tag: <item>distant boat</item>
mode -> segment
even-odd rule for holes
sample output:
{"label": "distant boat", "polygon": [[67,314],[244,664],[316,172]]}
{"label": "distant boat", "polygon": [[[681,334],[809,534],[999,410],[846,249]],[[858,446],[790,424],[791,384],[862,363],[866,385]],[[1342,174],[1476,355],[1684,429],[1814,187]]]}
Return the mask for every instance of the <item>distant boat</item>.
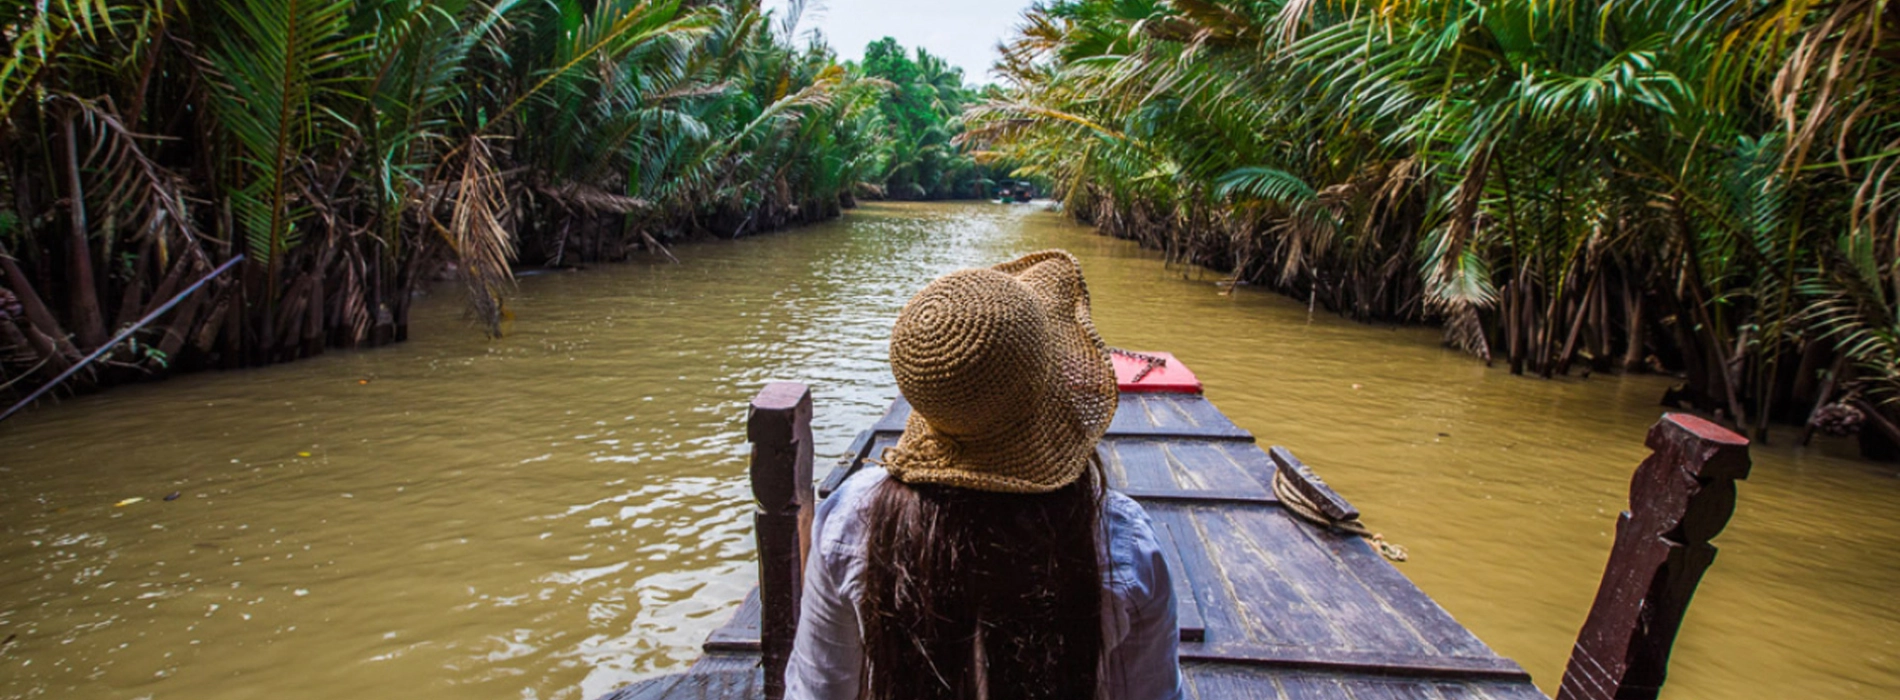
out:
{"label": "distant boat", "polygon": [[1006,180],[998,182],[997,196],[996,203],[1025,203],[1031,201],[1036,195],[1037,187],[1029,181],[1012,181]]}

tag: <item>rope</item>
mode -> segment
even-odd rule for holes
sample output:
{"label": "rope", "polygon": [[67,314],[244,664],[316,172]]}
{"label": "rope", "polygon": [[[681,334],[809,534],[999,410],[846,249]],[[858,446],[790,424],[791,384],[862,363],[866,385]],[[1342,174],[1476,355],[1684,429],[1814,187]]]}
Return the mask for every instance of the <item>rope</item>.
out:
{"label": "rope", "polygon": [[1304,520],[1333,530],[1362,537],[1384,557],[1395,562],[1405,562],[1408,557],[1407,550],[1402,546],[1386,541],[1381,534],[1372,532],[1356,519],[1344,520],[1333,519],[1320,510],[1317,505],[1293,488],[1281,471],[1276,470],[1272,483],[1273,493],[1287,509]]}
{"label": "rope", "polygon": [[1145,362],[1146,366],[1131,379],[1130,383],[1138,382],[1155,369],[1166,366],[1166,359],[1159,356],[1136,352],[1119,348],[1109,347],[1109,353]]}

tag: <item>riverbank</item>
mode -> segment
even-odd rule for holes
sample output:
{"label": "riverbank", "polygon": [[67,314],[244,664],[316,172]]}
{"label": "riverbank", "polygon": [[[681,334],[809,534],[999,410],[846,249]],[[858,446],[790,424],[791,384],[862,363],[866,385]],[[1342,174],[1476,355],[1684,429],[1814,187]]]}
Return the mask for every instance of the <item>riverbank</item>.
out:
{"label": "riverbank", "polygon": [[[870,203],[799,233],[681,245],[678,265],[652,258],[521,280],[513,333],[493,342],[472,331],[452,286],[418,302],[409,343],[241,372],[204,373],[77,398],[0,425],[0,571],[0,640],[0,696],[141,696],[234,700],[264,693],[287,700],[341,697],[587,700],[637,677],[682,668],[754,581],[743,432],[745,400],[768,380],[797,379],[815,387],[817,455],[828,461],[894,397],[883,345],[902,301],[934,275],[1047,247],[1067,247],[1084,260],[1102,334],[1117,347],[1171,349],[1208,381],[1208,398],[1264,443],[1287,445],[1365,512],[1366,522],[1413,552],[1402,570],[1496,651],[1518,660],[1550,691],[1588,606],[1663,378],[1644,376],[1526,382],[1442,347],[1431,329],[1366,327],[1258,289],[1221,297],[1216,271],[1163,265],[1155,254],[1029,206]],[[1852,444],[1821,439],[1809,450],[1764,446],[1685,625],[1664,698],[1857,700],[1900,693],[1900,607],[1887,595],[1900,564],[1878,553],[1900,547],[1900,481],[1892,469],[1851,459]]]}
{"label": "riverbank", "polygon": [[[860,183],[881,179],[879,149],[898,136],[876,120],[878,103],[903,87],[840,63],[825,45],[795,38],[798,5],[771,12],[756,3],[433,3],[411,6],[334,0],[296,12],[273,3],[210,4],[187,13],[171,5],[105,0],[9,9],[8,36],[37,50],[0,59],[0,164],[0,389],[32,388],[76,366],[67,390],[75,391],[200,369],[255,367],[405,340],[413,294],[452,264],[473,315],[492,336],[507,316],[512,263],[612,259],[700,231],[734,236],[831,218]],[[182,301],[117,347],[108,340],[176,297]],[[179,297],[180,290],[229,263],[236,268],[197,294]],[[962,95],[961,74],[943,74],[943,92]],[[82,359],[110,349],[102,363]]]}
{"label": "riverbank", "polygon": [[[735,221],[692,221],[696,227],[672,232],[661,239],[647,232],[628,230],[621,215],[572,217],[536,227],[533,232],[514,234],[520,243],[510,270],[517,283],[521,278],[604,263],[626,263],[641,255],[678,263],[671,247],[785,232],[836,219],[859,203],[855,198],[843,197],[800,207],[763,207]],[[153,331],[135,337],[130,343],[109,354],[86,382],[60,386],[55,396],[72,396],[129,384],[155,381],[199,371],[242,368],[225,362],[215,348],[216,328],[206,329],[202,318],[182,322],[179,317],[192,315],[182,311],[155,324]],[[370,348],[408,340],[407,301],[399,312],[376,324],[376,335],[360,344],[344,344],[344,349]],[[475,283],[453,260],[438,259],[433,270],[422,271],[416,278],[463,289]],[[19,382],[0,388],[0,408],[11,405],[39,387],[25,380],[51,381],[51,376],[22,375]],[[210,285],[184,308],[195,309],[229,304],[233,286]],[[500,335],[513,326],[514,313],[505,308],[509,294],[498,290],[500,319],[485,332]],[[138,338],[164,337],[158,346],[147,340],[145,353],[164,358],[162,366],[141,365]],[[301,354],[286,355],[281,361],[293,361],[323,354],[331,346],[319,343],[303,346]],[[425,289],[411,289],[409,297],[430,293]],[[932,202],[947,203],[972,200],[939,199]],[[0,312],[0,324],[9,323],[7,315]],[[729,224],[729,229],[703,228]],[[197,345],[185,341],[197,337]],[[465,332],[484,333],[481,328]]]}
{"label": "riverbank", "polygon": [[[1521,354],[1516,360],[1493,358],[1491,348],[1504,346],[1504,338],[1493,335],[1476,358],[1487,367],[1500,363],[1515,375],[1527,374],[1543,379],[1613,375],[1658,377],[1667,380],[1652,397],[1660,405],[1693,410],[1763,444],[1786,441],[1805,447],[1817,434],[1853,438],[1861,460],[1900,462],[1900,415],[1886,404],[1868,399],[1884,390],[1856,379],[1855,365],[1826,338],[1810,339],[1773,374],[1777,403],[1768,409],[1773,420],[1738,424],[1746,394],[1727,393],[1725,380],[1711,380],[1700,360],[1667,343],[1690,315],[1685,311],[1656,318],[1655,310],[1639,310],[1633,303],[1656,296],[1652,291],[1625,291],[1621,307],[1611,309],[1605,295],[1588,334],[1581,319],[1572,325],[1564,353],[1528,373]],[[1186,213],[1185,222],[1147,202],[1128,203],[1092,195],[1081,198],[1092,206],[1064,212],[1106,236],[1130,241],[1163,255],[1167,261],[1209,269],[1227,276],[1223,287],[1245,286],[1281,295],[1299,304],[1376,327],[1391,324],[1437,329],[1440,344],[1466,351],[1469,337],[1487,337],[1472,321],[1437,313],[1421,301],[1422,283],[1412,272],[1418,263],[1405,251],[1417,247],[1415,239],[1393,243],[1395,257],[1378,266],[1382,276],[1370,277],[1341,260],[1341,267],[1311,269],[1299,276],[1283,277],[1274,271],[1292,268],[1283,245],[1262,261],[1257,223],[1212,206]],[[1614,317],[1626,329],[1620,339],[1609,331]],[[1630,322],[1642,330],[1629,334]]]}
{"label": "riverbank", "polygon": [[[334,348],[349,350],[379,347],[409,339],[409,304],[434,282],[462,289],[470,300],[469,315],[481,320],[481,325],[463,332],[500,336],[515,314],[507,308],[513,284],[523,272],[601,263],[625,262],[637,255],[650,255],[677,262],[668,245],[775,233],[838,218],[844,209],[840,199],[786,206],[767,202],[734,222],[689,220],[696,226],[731,225],[729,232],[697,227],[656,236],[645,229],[629,228],[623,214],[589,216],[573,211],[564,218],[508,233],[516,250],[500,273],[464,267],[453,257],[427,257],[415,262],[397,291],[399,298],[376,302],[374,319],[363,318],[362,337],[344,337],[326,330],[330,303],[301,301],[316,319],[308,334],[294,326],[284,331],[303,340],[279,353],[255,356],[245,353],[232,338],[246,332],[241,326],[227,327],[227,314],[240,314],[250,299],[244,280],[206,276],[203,287],[180,292],[177,310],[164,314],[54,390],[54,396],[70,396],[202,371],[238,369],[312,358]],[[80,361],[80,347],[69,343],[51,357],[59,362],[42,361],[0,385],[0,408],[12,405],[54,378],[55,372]],[[42,337],[11,292],[0,286],[0,330],[10,331],[17,344],[0,344],[0,355],[32,358],[26,333]],[[154,309],[167,299],[153,298]]]}
{"label": "riverbank", "polygon": [[1807,440],[1807,426],[1859,435],[1869,458],[1900,459],[1900,354],[1895,293],[1900,287],[1891,233],[1900,227],[1900,192],[1889,185],[1900,159],[1886,134],[1900,127],[1880,106],[1900,102],[1900,81],[1873,80],[1899,46],[1886,5],[1786,6],[1786,12],[1758,12],[1739,4],[1659,2],[1327,3],[1289,12],[1274,4],[1133,8],[1105,0],[1028,9],[1024,23],[1000,46],[1002,91],[969,114],[971,139],[1053,181],[1068,211],[1106,231],[1149,242],[1173,258],[1233,268],[1236,278],[1283,290],[1299,300],[1363,320],[1443,323],[1444,343],[1522,375],[1662,371],[1684,377],[1672,400],[1721,417],[1757,442]]}

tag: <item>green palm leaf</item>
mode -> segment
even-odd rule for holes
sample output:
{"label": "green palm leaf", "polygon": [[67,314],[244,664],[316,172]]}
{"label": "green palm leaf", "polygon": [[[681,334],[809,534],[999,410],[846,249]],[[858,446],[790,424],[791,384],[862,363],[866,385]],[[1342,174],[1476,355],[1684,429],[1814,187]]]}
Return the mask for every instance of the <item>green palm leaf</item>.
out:
{"label": "green palm leaf", "polygon": [[219,5],[227,21],[215,24],[217,45],[210,53],[219,78],[211,85],[219,120],[238,145],[240,170],[232,204],[253,261],[271,267],[273,290],[279,255],[299,242],[299,223],[308,213],[307,205],[299,203],[296,187],[299,160],[309,155],[313,143],[342,141],[349,126],[340,121],[336,110],[356,98],[342,90],[348,68],[367,57],[368,36],[351,33],[349,25],[354,4],[348,0],[225,0]]}

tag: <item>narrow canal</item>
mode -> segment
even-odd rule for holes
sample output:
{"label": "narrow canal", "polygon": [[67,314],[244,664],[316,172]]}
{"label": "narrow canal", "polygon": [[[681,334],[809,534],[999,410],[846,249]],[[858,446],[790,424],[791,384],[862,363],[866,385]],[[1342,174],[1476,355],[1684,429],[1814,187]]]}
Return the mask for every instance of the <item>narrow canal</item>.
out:
{"label": "narrow canal", "polygon": [[[1060,246],[1084,259],[1103,336],[1122,348],[1172,350],[1202,375],[1212,400],[1264,442],[1289,446],[1365,511],[1367,522],[1413,552],[1401,569],[1497,650],[1522,662],[1547,691],[1553,689],[1592,594],[1665,377],[1522,380],[1439,347],[1435,331],[1356,325],[1265,292],[1220,296],[1211,273],[1162,265],[1157,256],[1028,206],[871,204],[839,222],[792,233],[681,248],[683,264],[635,263],[523,279],[510,335],[490,343],[463,319],[452,288],[420,304],[409,344],[254,371],[193,376],[40,407],[0,427],[0,698],[590,698],[643,675],[682,668],[753,582],[743,439],[744,400],[768,379],[799,379],[815,386],[820,457],[835,457],[895,394],[883,357],[888,325],[907,296],[936,274]],[[1665,698],[1869,698],[1900,694],[1899,485],[1895,467],[1855,462],[1845,442],[1806,448],[1764,447],[1679,641]]]}

